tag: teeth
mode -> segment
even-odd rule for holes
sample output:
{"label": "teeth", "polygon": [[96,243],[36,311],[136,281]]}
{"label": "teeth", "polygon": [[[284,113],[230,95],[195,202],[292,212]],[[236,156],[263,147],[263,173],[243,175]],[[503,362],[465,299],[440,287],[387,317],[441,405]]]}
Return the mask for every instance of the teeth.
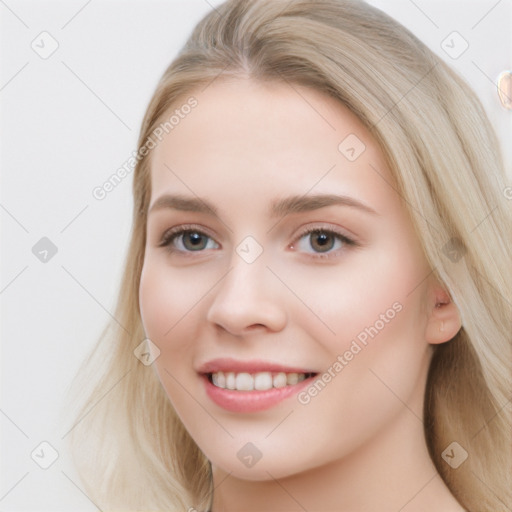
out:
{"label": "teeth", "polygon": [[285,373],[284,372],[280,372],[273,377],[273,387],[278,388],[283,387],[287,385],[287,377]]}
{"label": "teeth", "polygon": [[312,374],[296,373],[288,373],[281,372],[273,374],[272,372],[260,372],[255,374],[251,374],[246,372],[237,373],[231,372],[217,372],[212,374],[211,373],[213,385],[225,389],[242,391],[267,390],[274,388],[280,388],[289,385],[294,385],[304,380]]}
{"label": "teeth", "polygon": [[253,381],[254,379],[254,389],[259,390],[265,390],[269,389],[273,387],[273,380],[272,375],[268,372],[262,372],[255,375]]}
{"label": "teeth", "polygon": [[239,390],[248,391],[252,391],[254,388],[255,380],[250,374],[246,373],[239,373],[236,377],[236,389]]}
{"label": "teeth", "polygon": [[[236,385],[235,374],[233,373],[226,373],[225,376],[226,381],[226,385],[225,388],[228,389],[232,390],[236,389]],[[219,382],[219,386],[220,388],[220,384]]]}
{"label": "teeth", "polygon": [[218,372],[218,385],[222,387],[226,387],[226,378],[223,372]]}
{"label": "teeth", "polygon": [[291,373],[287,375],[287,385],[294,385],[298,383],[298,374],[296,373]]}

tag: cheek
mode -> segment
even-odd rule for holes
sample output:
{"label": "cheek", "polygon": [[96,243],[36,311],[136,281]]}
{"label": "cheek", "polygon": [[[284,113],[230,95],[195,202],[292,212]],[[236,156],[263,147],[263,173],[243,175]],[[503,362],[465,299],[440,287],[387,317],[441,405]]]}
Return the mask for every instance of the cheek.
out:
{"label": "cheek", "polygon": [[196,316],[200,306],[200,301],[207,291],[200,279],[191,279],[186,277],[181,273],[173,272],[167,267],[158,262],[154,263],[150,260],[145,262],[141,277],[139,293],[139,300],[143,325],[146,335],[159,347],[161,354],[157,361],[157,365],[165,365],[165,367],[173,367],[173,362],[183,359],[185,352],[191,348],[190,340],[198,324]]}
{"label": "cheek", "polygon": [[[353,251],[339,265],[333,265],[302,267],[300,272],[291,267],[279,269],[281,276],[299,300],[287,301],[293,309],[291,316],[297,322],[302,324],[304,329],[322,342],[331,353],[347,349],[353,339],[358,337],[363,342],[377,337],[382,339],[387,332],[390,338],[397,338],[400,333],[409,336],[415,331],[419,331],[418,318],[419,314],[418,303],[419,292],[413,292],[427,275],[420,262],[412,252],[410,248],[406,249],[396,243],[376,245],[372,250]],[[410,317],[414,315],[414,321],[405,320]]]}
{"label": "cheek", "polygon": [[142,320],[146,336],[159,347],[160,354],[154,363],[154,369],[168,397],[176,412],[188,429],[192,426],[187,421],[195,410],[188,393],[184,393],[182,386],[185,382],[189,392],[195,394],[199,391],[193,387],[199,385],[194,380],[196,376],[193,370],[194,341],[199,338],[199,327],[198,316],[201,312],[201,301],[209,289],[199,280],[184,276],[185,272],[174,272],[166,265],[148,258],[142,271],[139,295]]}
{"label": "cheek", "polygon": [[[311,399],[309,412],[321,415],[329,411],[329,404],[340,404],[336,412],[328,413],[333,415],[333,423],[346,425],[346,418],[350,418],[349,424],[365,425],[366,433],[360,435],[370,435],[403,408],[402,398],[405,402],[411,397],[418,397],[418,387],[428,367],[429,348],[424,338],[426,318],[422,308],[421,298],[424,291],[423,281],[428,273],[421,260],[410,248],[406,250],[396,244],[396,250],[393,246],[384,247],[367,258],[360,254],[354,264],[339,268],[339,275],[333,279],[316,280],[315,292],[309,289],[312,307],[320,311],[323,305],[322,319],[337,333],[333,336],[311,319],[310,326],[314,328],[318,340],[329,355],[327,370],[333,376],[324,389]],[[304,402],[308,402],[309,397],[304,396]],[[416,413],[421,416],[421,408]]]}
{"label": "cheek", "polygon": [[160,346],[158,342],[162,340],[166,333],[172,325],[172,317],[177,302],[171,288],[167,284],[164,273],[159,271],[156,267],[146,260],[142,271],[139,292],[139,301],[143,326],[147,336]]}
{"label": "cheek", "polygon": [[[308,305],[315,314],[305,314],[297,305],[293,317],[321,348],[324,354],[325,369],[333,376],[325,388],[311,400],[313,406],[305,409],[323,416],[333,403],[340,403],[340,410],[331,413],[338,420],[346,416],[359,419],[355,424],[367,425],[370,430],[398,411],[402,404],[390,390],[405,398],[416,394],[418,384],[428,366],[428,345],[424,338],[426,318],[421,306],[421,298],[424,291],[423,281],[428,272],[418,254],[405,245],[396,243],[381,247],[366,254],[362,252],[342,265],[320,272],[314,268],[301,274],[294,284],[297,295],[307,298]],[[288,278],[293,279],[290,271]]]}

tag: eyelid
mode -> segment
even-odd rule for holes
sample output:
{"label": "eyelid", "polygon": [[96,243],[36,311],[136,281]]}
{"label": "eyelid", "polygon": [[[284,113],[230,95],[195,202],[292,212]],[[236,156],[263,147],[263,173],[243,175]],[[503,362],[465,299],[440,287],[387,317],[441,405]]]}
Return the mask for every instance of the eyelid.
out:
{"label": "eyelid", "polygon": [[294,235],[293,242],[294,243],[302,237],[310,233],[320,231],[328,232],[340,236],[341,238],[345,238],[355,244],[360,245],[359,241],[358,241],[356,236],[349,231],[336,225],[325,223],[320,222],[318,223],[310,223],[305,227],[301,227],[298,231],[298,233]]}
{"label": "eyelid", "polygon": [[206,236],[210,238],[217,244],[221,246],[220,242],[214,237],[208,229],[201,226],[197,224],[181,224],[168,229],[162,234],[158,247],[165,247],[171,245],[171,241],[173,237],[178,236],[184,232],[193,231]]}
{"label": "eyelid", "polygon": [[324,259],[339,257],[341,253],[345,252],[351,248],[357,248],[361,246],[361,244],[354,235],[350,234],[339,227],[334,227],[325,223],[321,223],[316,225],[303,228],[300,231],[294,238],[292,242],[288,247],[292,247],[305,236],[312,233],[319,232],[323,232],[331,234],[337,237],[342,241],[343,247],[334,251],[330,251],[325,253],[314,253],[316,252],[307,253],[307,257],[313,259]]}

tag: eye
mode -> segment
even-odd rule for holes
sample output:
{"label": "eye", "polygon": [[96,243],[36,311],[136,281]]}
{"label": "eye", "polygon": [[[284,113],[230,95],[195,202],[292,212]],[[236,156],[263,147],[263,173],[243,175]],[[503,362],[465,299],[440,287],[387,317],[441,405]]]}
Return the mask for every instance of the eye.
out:
{"label": "eye", "polygon": [[159,245],[159,247],[168,247],[170,251],[186,252],[200,252],[209,249],[216,249],[220,246],[211,237],[202,231],[193,227],[179,226],[180,227],[170,229],[163,235],[162,240]]}
{"label": "eye", "polygon": [[357,246],[356,242],[344,235],[333,230],[321,228],[313,228],[301,234],[297,241],[292,244],[292,248],[304,252],[311,254],[315,257],[328,257],[338,252],[346,246]]}

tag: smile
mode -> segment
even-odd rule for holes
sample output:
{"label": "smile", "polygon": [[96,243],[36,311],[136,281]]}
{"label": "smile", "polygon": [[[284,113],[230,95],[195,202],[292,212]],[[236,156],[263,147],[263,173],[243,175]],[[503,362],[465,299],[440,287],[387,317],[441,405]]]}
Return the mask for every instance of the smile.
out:
{"label": "smile", "polygon": [[289,386],[293,386],[313,376],[313,373],[299,373],[293,372],[289,373],[281,372],[259,372],[254,374],[246,372],[224,372],[221,371],[207,374],[208,380],[216,387],[229,390],[246,391],[262,391]]}

